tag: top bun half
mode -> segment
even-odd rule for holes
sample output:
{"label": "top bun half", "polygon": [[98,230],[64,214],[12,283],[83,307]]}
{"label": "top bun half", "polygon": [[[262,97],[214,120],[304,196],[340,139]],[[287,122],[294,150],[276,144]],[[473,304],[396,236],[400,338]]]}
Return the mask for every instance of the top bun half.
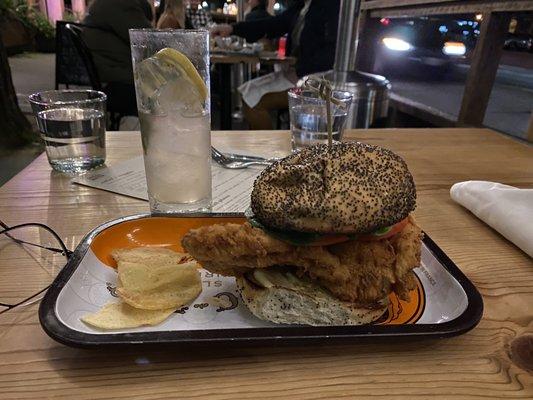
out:
{"label": "top bun half", "polygon": [[404,219],[416,208],[416,191],[414,182],[405,162],[401,157],[389,150],[376,146],[355,142],[310,147],[276,162],[265,169],[255,181],[251,199],[251,206],[256,218],[267,227],[275,229],[322,233],[336,233],[357,234],[368,233],[394,224]]}

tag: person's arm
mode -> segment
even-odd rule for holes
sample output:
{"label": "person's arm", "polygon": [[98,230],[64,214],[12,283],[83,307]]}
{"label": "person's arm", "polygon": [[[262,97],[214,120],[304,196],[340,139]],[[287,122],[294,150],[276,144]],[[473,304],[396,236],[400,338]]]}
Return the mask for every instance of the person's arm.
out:
{"label": "person's arm", "polygon": [[247,41],[254,42],[266,36],[271,38],[280,37],[289,32],[290,28],[291,22],[297,12],[299,12],[299,7],[291,7],[284,12],[277,16],[246,22],[239,22],[233,25],[232,33],[238,36],[245,38]]}
{"label": "person's arm", "polygon": [[152,28],[152,23],[141,3],[137,1],[126,1],[120,15],[110,15],[109,18],[111,23],[110,24],[113,30],[120,38],[129,43],[129,29],[142,28]]}
{"label": "person's arm", "polygon": [[246,21],[256,21],[258,20],[271,18],[274,17],[264,10],[258,10],[257,12],[253,11],[246,15],[245,20]]}

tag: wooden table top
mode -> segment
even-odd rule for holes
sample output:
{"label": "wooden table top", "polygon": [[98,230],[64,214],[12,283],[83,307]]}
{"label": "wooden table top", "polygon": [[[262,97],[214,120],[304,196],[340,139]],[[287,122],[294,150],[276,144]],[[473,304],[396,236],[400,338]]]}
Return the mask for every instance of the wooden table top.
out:
{"label": "wooden table top", "polygon": [[[460,398],[533,399],[533,377],[518,356],[514,344],[533,337],[533,262],[524,253],[450,199],[449,190],[453,183],[470,179],[489,180],[525,188],[533,188],[533,148],[486,129],[394,129],[350,131],[347,137],[391,148],[404,157],[414,175],[418,190],[417,218],[420,225],[463,271],[482,293],[485,305],[484,316],[477,328],[461,336],[447,339],[401,342],[394,340],[378,343],[364,342],[341,345],[320,344],[284,347],[176,349],[168,347],[146,348],[73,349],[59,344],[48,338],[39,325],[36,305],[0,314],[0,399],[54,398],[75,399],[187,398],[232,399],[298,399],[370,398],[441,399]],[[68,178],[51,171],[44,156],[40,157],[0,189],[0,218],[9,225],[27,222],[42,222],[54,228],[72,249],[90,229],[108,220],[130,214],[148,211],[148,204],[131,198],[70,184]],[[213,132],[213,144],[222,150],[246,151],[267,156],[285,154],[289,149],[288,132]],[[29,274],[11,253],[5,239],[0,239],[0,301],[8,301],[13,290],[31,292],[51,281],[34,270]],[[139,133],[109,132],[107,165],[141,154]],[[529,340],[529,358],[530,368],[532,344]]]}

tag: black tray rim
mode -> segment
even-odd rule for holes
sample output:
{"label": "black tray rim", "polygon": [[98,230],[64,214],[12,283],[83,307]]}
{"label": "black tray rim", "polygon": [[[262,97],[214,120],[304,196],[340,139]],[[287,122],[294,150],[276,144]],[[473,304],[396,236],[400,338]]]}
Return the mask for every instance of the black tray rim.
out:
{"label": "black tray rim", "polygon": [[[264,344],[286,342],[337,341],[360,340],[364,339],[411,338],[422,339],[451,337],[463,334],[474,328],[479,322],[483,314],[483,303],[481,295],[473,284],[428,235],[424,234],[423,242],[444,267],[462,287],[467,297],[468,304],[463,313],[453,320],[438,324],[380,325],[338,326],[278,326],[270,328],[252,328],[208,330],[147,332],[90,334],[74,330],[63,324],[55,313],[56,302],[61,291],[79,265],[89,248],[92,241],[97,234],[114,225],[138,219],[156,217],[167,217],[172,216],[145,213],[121,217],[102,224],[91,231],[82,239],[69,260],[59,273],[44,296],[39,308],[39,321],[45,332],[53,339],[62,344],[74,347],[97,347],[113,345],[166,344],[185,345],[200,344],[241,343]],[[244,217],[244,213],[214,213],[204,214],[192,213],[175,215],[181,218],[207,217],[212,218],[233,218]]]}

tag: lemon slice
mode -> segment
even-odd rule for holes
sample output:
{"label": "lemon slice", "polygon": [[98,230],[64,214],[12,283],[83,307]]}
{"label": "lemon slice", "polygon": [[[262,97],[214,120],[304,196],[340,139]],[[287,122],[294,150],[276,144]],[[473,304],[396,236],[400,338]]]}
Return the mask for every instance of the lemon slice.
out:
{"label": "lemon slice", "polygon": [[208,88],[196,68],[184,54],[174,49],[164,48],[152,56],[140,62],[135,69],[137,90],[139,94],[140,110],[153,114],[166,114],[179,110],[175,107],[181,108],[182,115],[200,115],[208,98]]}
{"label": "lemon slice", "polygon": [[208,95],[208,90],[204,81],[193,64],[191,62],[183,53],[171,48],[164,48],[155,54],[153,57],[160,61],[171,65],[182,72],[182,77],[190,80],[191,84],[195,86],[202,102],[205,101]]}

